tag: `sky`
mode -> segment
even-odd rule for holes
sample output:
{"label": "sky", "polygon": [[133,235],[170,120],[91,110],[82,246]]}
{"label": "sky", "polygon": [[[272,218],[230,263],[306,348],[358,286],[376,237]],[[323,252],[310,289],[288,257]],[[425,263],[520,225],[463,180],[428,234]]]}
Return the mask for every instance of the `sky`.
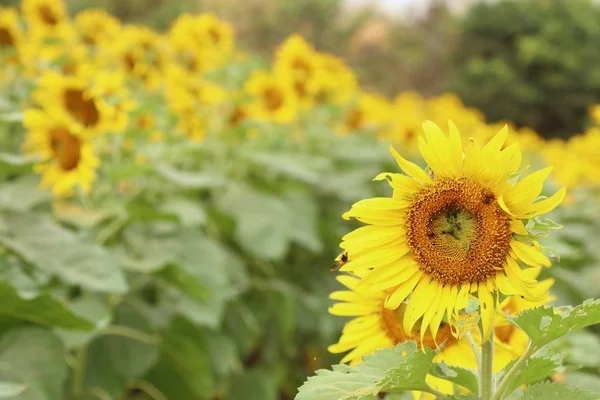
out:
{"label": "sky", "polygon": [[[393,14],[398,13],[403,13],[409,11],[421,11],[427,8],[427,5],[433,0],[345,0],[352,5],[357,5],[376,4],[384,10]],[[472,0],[445,0],[448,4],[457,8]]]}

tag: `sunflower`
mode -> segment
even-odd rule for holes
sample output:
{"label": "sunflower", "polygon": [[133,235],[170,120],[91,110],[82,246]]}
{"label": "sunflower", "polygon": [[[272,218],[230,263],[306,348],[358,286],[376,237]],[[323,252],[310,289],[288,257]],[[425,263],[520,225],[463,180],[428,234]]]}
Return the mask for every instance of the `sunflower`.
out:
{"label": "sunflower", "polygon": [[[452,332],[453,328],[446,322],[441,322],[435,338],[431,334],[416,327],[409,334],[404,329],[402,321],[407,309],[406,303],[394,310],[390,310],[385,307],[386,291],[364,290],[359,276],[343,275],[337,277],[338,281],[349,289],[332,292],[329,298],[340,301],[329,308],[329,312],[334,315],[354,318],[345,325],[338,343],[329,346],[328,350],[335,354],[348,352],[340,362],[355,365],[362,362],[362,357],[380,349],[392,347],[408,340],[415,340],[419,345],[434,349],[442,345],[433,361],[437,363],[443,362],[447,364],[466,368],[477,369],[477,363],[470,344],[466,338],[457,339]],[[495,341],[494,372],[498,372],[512,361],[520,356],[527,346],[527,338],[526,334],[507,322],[504,313],[515,315],[522,311],[545,303],[548,299],[534,303],[528,302],[517,296],[508,298],[503,303],[497,316],[502,322],[495,327]],[[448,394],[452,394],[454,388],[451,382],[428,375],[426,381],[431,387]],[[430,394],[414,392],[414,397],[421,399],[434,399]],[[472,333],[475,340],[480,335],[475,329]],[[543,283],[549,287],[553,282],[548,280]]]}
{"label": "sunflower", "polygon": [[96,175],[95,171],[99,165],[99,160],[94,154],[94,149],[91,143],[81,134],[81,130],[67,118],[59,114],[49,113],[35,109],[29,109],[24,112],[24,124],[28,131],[24,141],[23,147],[30,157],[38,159],[38,163],[34,167],[34,171],[42,174],[41,187],[50,188],[56,196],[66,196],[71,195],[75,187],[79,186],[83,192],[89,192]]}
{"label": "sunflower", "polygon": [[104,132],[124,127],[118,117],[114,101],[107,101],[111,95],[117,95],[114,91],[120,91],[123,86],[118,74],[114,74],[106,72],[97,73],[93,82],[85,76],[67,76],[49,71],[40,77],[37,87],[32,96],[37,103],[51,113],[62,114],[89,132]]}
{"label": "sunflower", "polygon": [[175,59],[190,72],[204,72],[221,66],[234,49],[234,42],[233,29],[229,23],[219,20],[214,14],[208,13],[196,16],[188,14],[184,14],[177,18],[169,32],[169,41],[175,53]]}
{"label": "sunflower", "polygon": [[345,119],[337,128],[338,133],[343,136],[347,134],[364,130],[374,130],[377,135],[384,135],[391,125],[392,109],[391,105],[387,99],[381,95],[374,93],[360,92],[355,104],[349,108]]}
{"label": "sunflower", "polygon": [[91,46],[100,45],[108,46],[112,44],[119,34],[121,27],[120,21],[116,18],[102,10],[96,9],[88,9],[78,13],[75,17],[74,25],[84,43]]}
{"label": "sunflower", "polygon": [[288,123],[294,120],[296,116],[298,104],[293,88],[290,86],[288,81],[281,79],[276,75],[263,71],[256,71],[248,80],[245,84],[245,91],[254,98],[248,105],[247,109],[249,118],[264,121],[271,121],[277,123]]}
{"label": "sunflower", "polygon": [[313,103],[326,76],[319,74],[320,68],[318,54],[312,46],[300,35],[294,34],[287,39],[277,50],[274,65],[274,72],[283,80],[289,81],[294,90],[301,105],[305,107],[310,107]]}
{"label": "sunflower", "polygon": [[406,160],[391,147],[392,154],[405,174],[382,173],[375,180],[386,180],[394,190],[392,198],[376,198],[359,201],[343,216],[346,220],[352,217],[368,225],[347,234],[342,240],[341,247],[348,253],[349,261],[341,269],[348,271],[365,271],[363,286],[390,291],[385,300],[385,308],[395,310],[408,298],[403,320],[404,331],[411,332],[420,318],[422,331],[429,329],[435,338],[445,313],[449,319],[466,306],[470,293],[476,293],[479,301],[484,343],[492,333],[494,311],[500,306],[495,300],[498,293],[523,296],[527,300],[538,300],[546,296],[546,288],[525,274],[520,265],[532,267],[551,265],[549,259],[539,250],[528,243],[529,234],[523,222],[554,209],[565,197],[564,187],[549,198],[536,201],[552,168],[537,171],[512,184],[521,163],[521,154],[517,144],[502,149],[508,133],[504,127],[491,141],[482,146],[473,140],[463,149],[461,135],[453,123],[449,121],[449,136],[432,122],[424,122],[425,136],[419,138],[420,150],[429,167],[429,172]]}
{"label": "sunflower", "polygon": [[320,77],[317,86],[316,101],[319,103],[328,103],[343,104],[348,102],[356,91],[358,85],[357,80],[351,69],[339,58],[329,54],[318,53],[316,60]]}
{"label": "sunflower", "polygon": [[29,32],[36,38],[43,38],[47,37],[58,38],[68,38],[73,29],[69,23],[68,14],[63,0],[23,0],[21,4],[21,9],[24,17],[27,23]]}
{"label": "sunflower", "polygon": [[11,7],[12,8],[0,8],[0,62],[3,64],[14,64],[18,63],[23,40],[23,33],[19,25],[19,17],[16,9]]}

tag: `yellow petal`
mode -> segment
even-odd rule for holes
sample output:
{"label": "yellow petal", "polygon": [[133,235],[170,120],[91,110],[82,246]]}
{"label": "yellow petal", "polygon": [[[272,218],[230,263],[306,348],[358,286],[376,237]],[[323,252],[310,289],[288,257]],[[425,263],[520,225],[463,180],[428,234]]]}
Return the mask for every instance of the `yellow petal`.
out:
{"label": "yellow petal", "polygon": [[402,170],[409,175],[420,182],[425,183],[431,183],[432,181],[428,174],[425,171],[415,164],[405,159],[399,154],[398,154],[394,148],[390,146],[390,150],[396,161]]}
{"label": "yellow petal", "polygon": [[530,265],[535,267],[541,265],[549,267],[551,263],[546,256],[539,251],[533,247],[521,242],[513,239],[510,243],[511,248],[519,259],[525,263],[525,264]]}
{"label": "yellow petal", "polygon": [[420,281],[415,288],[408,302],[403,321],[403,328],[405,332],[412,332],[414,326],[418,319],[420,319],[428,309],[435,294],[438,284],[428,277],[426,277]]}
{"label": "yellow petal", "polygon": [[494,302],[493,297],[489,291],[485,282],[479,282],[478,295],[480,306],[480,311],[482,326],[482,344],[488,341],[491,335],[493,328],[493,319],[495,312]]}
{"label": "yellow petal", "polygon": [[385,301],[384,306],[386,309],[393,310],[397,309],[400,305],[411,293],[414,289],[422,275],[422,271],[417,271],[411,278],[407,280],[402,284],[397,287],[392,294],[388,295]]}
{"label": "yellow petal", "polygon": [[511,231],[517,234],[522,235],[529,235],[529,233],[525,227],[525,226],[522,221],[517,219],[514,219],[510,221],[510,227]]}

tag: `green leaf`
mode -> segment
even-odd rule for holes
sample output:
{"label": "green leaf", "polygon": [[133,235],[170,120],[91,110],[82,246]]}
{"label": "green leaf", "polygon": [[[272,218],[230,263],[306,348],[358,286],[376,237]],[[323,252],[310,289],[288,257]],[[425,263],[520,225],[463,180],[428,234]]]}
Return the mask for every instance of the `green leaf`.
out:
{"label": "green leaf", "polygon": [[310,377],[300,388],[295,400],[337,400],[358,399],[370,395],[375,395],[381,392],[390,392],[410,390],[424,391],[428,390],[425,379],[436,352],[427,349],[423,352],[417,348],[416,342],[409,341],[392,348],[380,350],[371,355],[364,357],[364,362],[354,367],[343,365],[335,365],[332,370],[317,370],[316,376]]}
{"label": "green leaf", "polygon": [[158,362],[146,376],[147,380],[151,382],[169,399],[210,399],[213,386],[213,380],[210,363],[208,356],[208,349],[210,345],[199,329],[189,322],[182,318],[175,318],[168,330],[163,335],[163,340],[160,347],[160,357]]}
{"label": "green leaf", "polygon": [[[561,367],[560,361],[554,358],[542,357],[535,357],[527,360],[527,361],[513,377],[507,389],[506,394],[510,394],[518,387],[522,385],[527,385],[538,382],[549,377]],[[516,359],[505,367],[504,371],[508,371],[514,364]]]}
{"label": "green leaf", "polygon": [[76,314],[82,316],[93,322],[95,329],[85,332],[60,329],[55,329],[55,333],[62,339],[67,349],[71,350],[76,349],[90,342],[97,332],[109,325],[112,319],[112,311],[108,306],[106,300],[100,294],[92,293],[86,293],[71,300],[69,304],[71,310]]}
{"label": "green leaf", "polygon": [[0,398],[4,399],[5,398],[11,398],[19,395],[25,391],[27,387],[23,384],[14,382],[10,382],[2,381],[0,384]]}
{"label": "green leaf", "polygon": [[41,203],[49,201],[52,198],[50,194],[38,188],[39,179],[33,176],[26,176],[4,183],[0,187],[0,210],[21,211],[26,211]]}
{"label": "green leaf", "polygon": [[600,399],[600,394],[594,393],[590,391],[565,386],[565,385],[558,383],[543,382],[525,389],[521,400],[562,400],[566,399],[573,400],[596,400]]}
{"label": "green leaf", "polygon": [[600,377],[596,374],[589,373],[578,371],[567,371],[564,382],[567,386],[576,387],[597,392],[600,392]]}
{"label": "green leaf", "polygon": [[[326,170],[327,160],[322,158],[311,157],[301,154],[295,153],[291,154],[279,153],[249,153],[245,156],[249,159],[265,167],[270,171],[274,171],[285,177],[296,179],[305,183],[314,184],[320,180],[319,170]],[[314,167],[320,167],[319,169]]]}
{"label": "green leaf", "polygon": [[63,228],[46,217],[31,213],[12,213],[10,214],[0,214],[0,226],[3,222],[7,230],[0,230],[0,243],[12,250],[25,260],[46,272],[57,275],[67,283],[81,286],[90,290],[117,293],[122,293],[128,290],[124,275],[118,267],[117,259],[102,247],[79,238],[70,231]]}
{"label": "green leaf", "polygon": [[202,302],[208,300],[211,292],[209,287],[198,280],[196,276],[187,270],[175,264],[169,264],[164,268],[156,272],[155,275],[169,284],[178,289],[193,299]]}
{"label": "green leaf", "polygon": [[26,388],[23,392],[11,398],[11,400],[64,400],[64,385],[68,372],[67,366],[64,360],[64,349],[60,340],[49,331],[41,328],[19,328],[10,331],[0,339],[0,365],[11,368],[0,368],[0,381],[18,382],[23,384]]}
{"label": "green leaf", "polygon": [[[572,331],[596,324],[600,322],[600,300],[588,299],[581,304],[575,307],[565,307],[557,308],[545,306],[535,308],[527,310],[515,317],[508,318],[510,322],[521,329],[528,335],[535,346],[540,347]],[[559,315],[555,311],[560,311]]]}
{"label": "green leaf", "polygon": [[313,196],[308,192],[297,190],[285,192],[286,201],[290,208],[294,211],[292,223],[293,228],[290,233],[291,239],[310,250],[316,253],[322,251],[323,246],[318,229],[318,218],[319,210],[316,202]]}
{"label": "green leaf", "polygon": [[463,387],[474,393],[478,393],[478,383],[475,371],[457,366],[447,365],[443,362],[441,363],[433,363],[429,373],[434,376],[447,380]]}
{"label": "green leaf", "polygon": [[465,395],[452,396],[448,396],[438,399],[441,400],[482,400],[481,398],[474,394],[463,394]]}
{"label": "green leaf", "polygon": [[203,189],[223,186],[226,182],[224,178],[213,173],[209,172],[190,172],[179,170],[170,165],[163,163],[157,165],[156,170],[161,176],[176,185],[183,188],[190,189]]}
{"label": "green leaf", "polygon": [[228,398],[231,400],[278,400],[278,384],[272,372],[264,369],[255,368],[233,376],[230,396]]}
{"label": "green leaf", "polygon": [[204,225],[207,221],[207,214],[199,201],[193,201],[184,197],[169,197],[160,209],[163,213],[176,216],[179,220],[182,226],[199,226]]}
{"label": "green leaf", "polygon": [[83,330],[88,330],[93,328],[94,324],[87,320],[76,315],[68,309],[67,305],[47,293],[30,299],[21,298],[15,289],[5,282],[0,282],[0,315],[8,316],[24,320],[51,327],[59,327],[68,329]]}
{"label": "green leaf", "polygon": [[550,346],[553,352],[562,355],[564,363],[572,365],[590,368],[596,368],[600,367],[600,338],[596,335],[590,332],[584,330],[571,333],[553,342]]}

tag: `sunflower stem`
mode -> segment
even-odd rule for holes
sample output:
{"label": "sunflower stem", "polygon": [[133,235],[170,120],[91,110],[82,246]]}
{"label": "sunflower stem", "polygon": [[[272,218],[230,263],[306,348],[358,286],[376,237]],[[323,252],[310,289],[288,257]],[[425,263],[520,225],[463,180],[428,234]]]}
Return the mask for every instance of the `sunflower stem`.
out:
{"label": "sunflower stem", "polygon": [[87,359],[87,344],[84,344],[77,350],[76,355],[76,362],[73,370],[71,390],[71,399],[76,400],[81,399],[84,394],[84,389],[85,367]]}
{"label": "sunflower stem", "polygon": [[510,369],[499,382],[498,388],[492,400],[501,400],[504,396],[509,384],[516,373],[520,370],[522,366],[530,357],[537,349],[530,341],[525,352]]}
{"label": "sunflower stem", "polygon": [[[492,329],[492,334],[488,340],[482,345],[481,356],[481,363],[479,371],[479,395],[484,400],[492,400],[494,393],[494,385],[495,387],[493,368],[494,342],[493,327]],[[481,329],[482,334],[483,336],[483,329]]]}

